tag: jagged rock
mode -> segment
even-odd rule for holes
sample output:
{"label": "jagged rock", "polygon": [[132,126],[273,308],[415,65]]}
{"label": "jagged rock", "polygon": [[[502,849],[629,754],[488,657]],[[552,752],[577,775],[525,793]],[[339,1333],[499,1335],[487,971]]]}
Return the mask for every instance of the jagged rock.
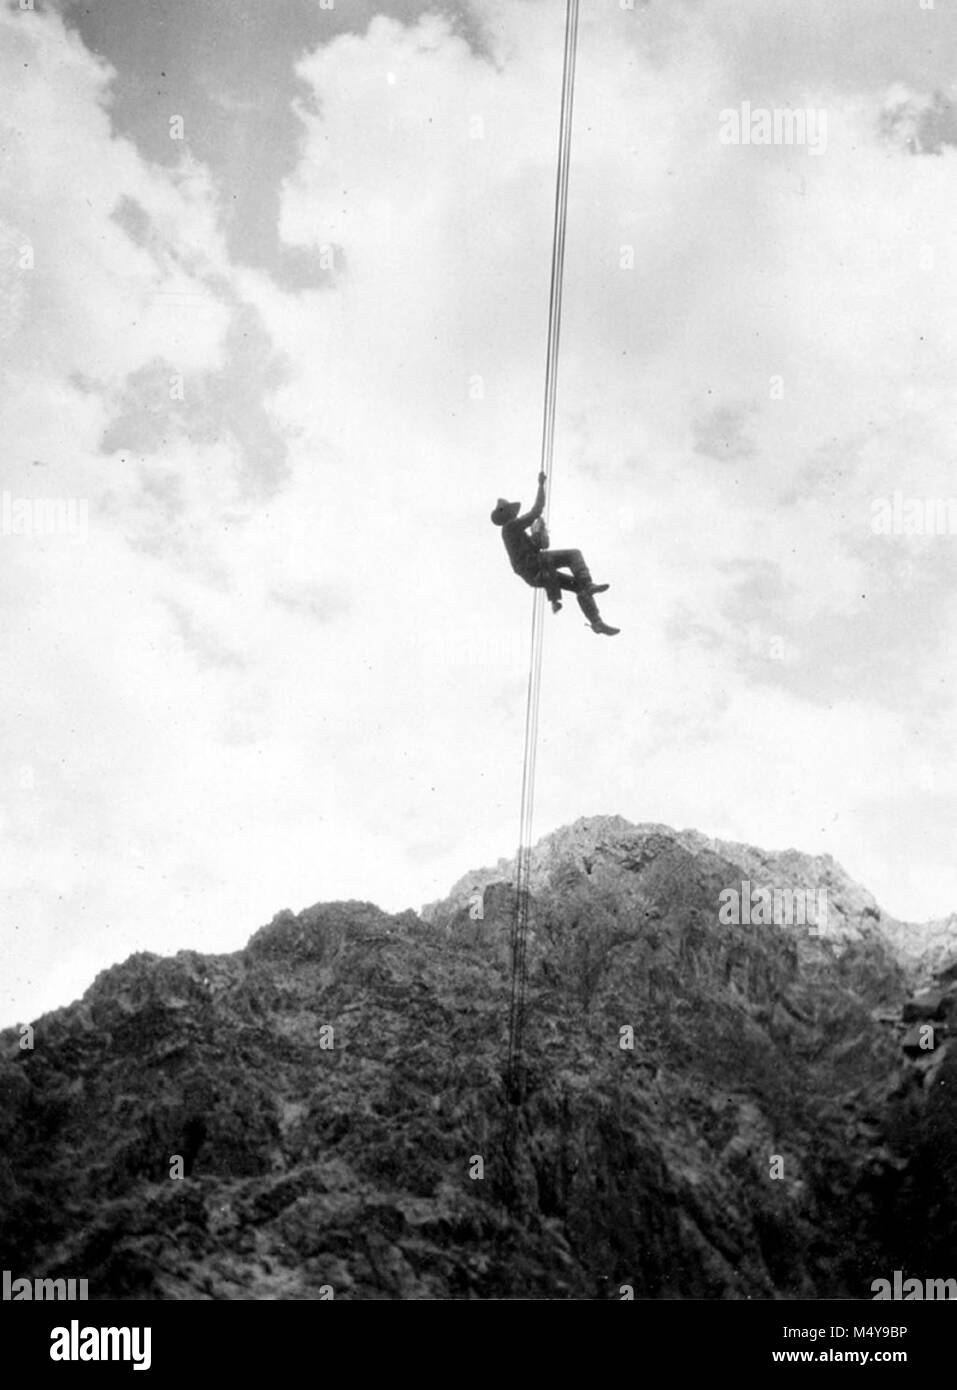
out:
{"label": "jagged rock", "polygon": [[957,981],[957,914],[952,914],[946,918],[923,923],[904,923],[888,917],[883,918],[882,926],[898,957],[911,976],[916,986],[928,986],[936,979],[945,984]]}
{"label": "jagged rock", "polygon": [[[911,992],[932,977],[913,941],[830,858],[768,852],[602,816],[548,835],[531,853],[523,1103],[509,1126],[505,1066],[515,894],[510,863],[467,874],[441,903],[393,916],[368,903],[329,903],[278,915],[234,955],[135,956],[99,976],[80,1002],[36,1021],[34,1051],[23,1052],[12,1029],[0,1038],[0,1236],[6,1267],[34,1275],[83,1274],[94,1298],[316,1298],[331,1285],[337,1298],[615,1298],[625,1282],[642,1298],[868,1297],[874,1272],[913,1264],[921,1239],[940,1250],[957,1229],[948,1175],[957,1159],[952,1058],[943,1044],[928,1063],[899,1035]],[[719,920],[721,893],[743,884],[827,890],[827,932],[802,924]],[[933,959],[946,957],[944,936],[933,934]]]}
{"label": "jagged rock", "polygon": [[940,1020],[947,1018],[957,1000],[957,995],[944,989],[937,989],[923,992],[906,1002],[903,1007],[902,1018],[906,1023],[917,1019]]}

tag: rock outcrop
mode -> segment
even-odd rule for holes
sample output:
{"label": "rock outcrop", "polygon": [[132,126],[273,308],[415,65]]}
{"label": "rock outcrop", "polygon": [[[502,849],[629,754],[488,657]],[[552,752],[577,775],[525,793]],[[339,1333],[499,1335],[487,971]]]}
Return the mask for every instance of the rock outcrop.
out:
{"label": "rock outcrop", "polygon": [[[35,1023],[32,1051],[14,1029],[0,1035],[0,1260],[17,1275],[87,1277],[92,1298],[618,1298],[621,1284],[648,1298],[869,1298],[871,1282],[898,1268],[945,1276],[957,1228],[952,1178],[957,1152],[954,937],[897,924],[829,858],[776,854],[613,818],[592,818],[547,836],[532,852],[523,1106],[510,1114],[504,1079],[514,893],[509,862],[464,876],[444,901],[396,916],[355,901],[280,913],[235,955],[136,956],[99,976],[82,1000]],[[799,892],[827,905],[824,923],[792,912]]]}

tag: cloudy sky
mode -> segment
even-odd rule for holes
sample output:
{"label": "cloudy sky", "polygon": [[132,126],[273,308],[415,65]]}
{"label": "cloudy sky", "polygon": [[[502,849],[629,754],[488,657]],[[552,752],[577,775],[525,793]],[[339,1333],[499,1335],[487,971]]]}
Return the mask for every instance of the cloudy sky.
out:
{"label": "cloudy sky", "polygon": [[[530,500],[537,472],[563,11],[559,0],[4,0],[0,16],[0,605],[1,1024],[29,1018],[78,996],[100,969],[136,950],[233,950],[280,908],[354,896],[397,910],[437,897],[465,871],[515,849],[531,594],[510,572],[488,514],[498,494]],[[594,637],[573,605],[547,619],[536,832],[604,812],[776,847],[832,853],[894,913],[916,919],[957,910],[955,711],[957,680],[957,535],[875,532],[875,503],[956,497],[957,109],[952,103],[957,11],[940,1],[851,0],[582,0],[551,531],[554,544],[584,549],[620,637]],[[728,142],[729,110],[813,112],[819,146]],[[60,525],[40,525],[36,499],[60,499]]]}

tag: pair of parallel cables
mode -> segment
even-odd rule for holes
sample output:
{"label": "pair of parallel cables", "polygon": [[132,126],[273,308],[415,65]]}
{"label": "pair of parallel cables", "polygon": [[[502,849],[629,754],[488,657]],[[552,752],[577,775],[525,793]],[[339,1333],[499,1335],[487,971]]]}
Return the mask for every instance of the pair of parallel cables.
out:
{"label": "pair of parallel cables", "polygon": [[[543,640],[544,591],[536,588],[533,600],[530,664],[526,706],[519,843],[515,874],[516,894],[511,936],[511,983],[507,1071],[507,1089],[511,1107],[524,1099],[523,1040],[526,1004],[530,861],[537,753]],[[540,470],[550,484],[552,476],[566,230],[579,10],[579,0],[566,0],[564,51],[554,217]],[[545,510],[546,524],[548,516],[549,489]]]}

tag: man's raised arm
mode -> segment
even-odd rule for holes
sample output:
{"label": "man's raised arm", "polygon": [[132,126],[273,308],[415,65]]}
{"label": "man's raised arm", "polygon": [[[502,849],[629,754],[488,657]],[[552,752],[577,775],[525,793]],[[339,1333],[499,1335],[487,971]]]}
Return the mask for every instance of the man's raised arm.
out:
{"label": "man's raised arm", "polygon": [[543,512],[545,501],[545,486],[546,476],[543,472],[538,475],[538,490],[533,507],[525,514],[516,519],[517,524],[524,528],[532,524]]}

